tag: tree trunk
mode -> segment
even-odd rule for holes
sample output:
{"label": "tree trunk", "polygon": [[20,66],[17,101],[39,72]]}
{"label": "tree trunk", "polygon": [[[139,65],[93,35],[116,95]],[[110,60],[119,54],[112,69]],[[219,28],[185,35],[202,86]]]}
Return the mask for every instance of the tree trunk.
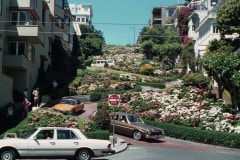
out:
{"label": "tree trunk", "polygon": [[238,92],[239,94],[238,88],[233,88],[231,92],[230,91],[231,97],[232,106],[236,115],[237,111],[238,113]]}

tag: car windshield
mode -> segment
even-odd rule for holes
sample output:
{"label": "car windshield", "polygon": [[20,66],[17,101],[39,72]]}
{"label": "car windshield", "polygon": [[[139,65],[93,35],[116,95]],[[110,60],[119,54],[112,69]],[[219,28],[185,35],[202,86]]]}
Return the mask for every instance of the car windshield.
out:
{"label": "car windshield", "polygon": [[75,105],[75,100],[69,99],[63,99],[59,102],[62,104],[64,104]]}
{"label": "car windshield", "polygon": [[32,129],[21,136],[19,137],[25,139],[26,139],[30,137],[37,129],[35,128],[33,129]]}
{"label": "car windshield", "polygon": [[142,119],[136,115],[128,115],[127,117],[130,123],[144,123]]}

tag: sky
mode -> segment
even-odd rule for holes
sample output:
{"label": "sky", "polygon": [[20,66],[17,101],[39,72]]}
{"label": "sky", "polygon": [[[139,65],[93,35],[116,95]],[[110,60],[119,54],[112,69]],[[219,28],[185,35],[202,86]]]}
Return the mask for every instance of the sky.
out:
{"label": "sky", "polygon": [[92,4],[93,14],[92,22],[95,29],[102,31],[106,44],[117,45],[135,44],[138,36],[142,29],[147,25],[150,18],[152,9],[155,7],[178,4],[177,3],[182,0],[68,0],[69,4]]}

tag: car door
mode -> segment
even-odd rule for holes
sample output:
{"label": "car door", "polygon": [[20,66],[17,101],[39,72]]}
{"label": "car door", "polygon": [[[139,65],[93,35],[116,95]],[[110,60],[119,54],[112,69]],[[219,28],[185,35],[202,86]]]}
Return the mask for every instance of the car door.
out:
{"label": "car door", "polygon": [[126,135],[131,135],[132,133],[133,128],[131,126],[128,122],[126,115],[123,115],[119,118],[121,118],[119,122],[119,132]]}
{"label": "car door", "polygon": [[49,135],[49,137],[45,137],[45,132],[50,132],[48,133],[54,134],[54,130],[52,129],[50,130],[43,130],[39,131],[33,139],[29,139],[28,142],[28,152],[27,156],[55,156],[56,154],[56,140],[53,135]]}
{"label": "car door", "polygon": [[55,149],[57,150],[57,155],[60,156],[74,156],[74,155],[76,151],[78,147],[79,149],[80,144],[80,140],[78,136],[72,131],[68,129],[57,129],[57,137]]}

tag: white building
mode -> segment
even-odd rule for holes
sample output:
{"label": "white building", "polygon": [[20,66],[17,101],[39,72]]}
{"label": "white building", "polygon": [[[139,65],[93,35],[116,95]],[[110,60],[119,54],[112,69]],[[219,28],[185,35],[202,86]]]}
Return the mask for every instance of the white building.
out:
{"label": "white building", "polygon": [[78,36],[82,35],[80,30],[79,25],[85,25],[92,26],[92,16],[93,18],[92,5],[90,4],[69,4],[70,10],[74,20],[73,25],[75,31]]}
{"label": "white building", "polygon": [[195,55],[196,57],[205,55],[206,49],[206,48],[210,41],[211,41],[215,39],[220,39],[220,34],[217,29],[216,26],[216,19],[217,15],[216,14],[217,8],[218,8],[225,3],[225,0],[201,0],[195,1],[197,0],[191,0],[193,1],[187,5],[190,9],[191,13],[189,17],[188,28],[189,28],[188,32],[188,36],[194,40],[195,42]]}

